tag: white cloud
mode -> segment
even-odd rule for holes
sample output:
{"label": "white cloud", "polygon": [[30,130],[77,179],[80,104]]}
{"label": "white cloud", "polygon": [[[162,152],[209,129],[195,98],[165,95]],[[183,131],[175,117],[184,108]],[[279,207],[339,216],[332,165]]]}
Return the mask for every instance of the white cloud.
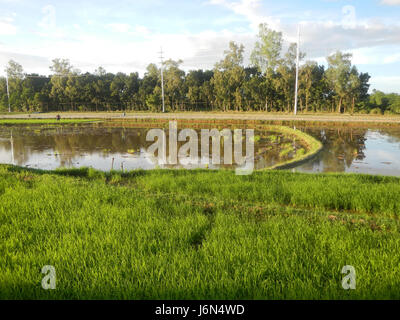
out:
{"label": "white cloud", "polygon": [[0,17],[0,35],[15,35],[17,32],[17,28],[13,23],[13,18],[9,17]]}
{"label": "white cloud", "polygon": [[128,24],[122,23],[111,23],[113,24],[108,24],[106,27],[112,31],[118,33],[124,33],[139,36],[143,36],[143,37],[147,36],[151,34],[151,30],[148,28],[144,26],[140,25],[132,26]]}
{"label": "white cloud", "polygon": [[303,48],[309,57],[313,57],[323,55],[327,55],[332,52],[338,50],[352,50],[362,48],[371,48],[389,45],[400,45],[400,26],[390,26],[384,25],[370,21],[359,23],[354,28],[344,28],[340,23],[336,23],[332,21],[324,22],[315,22],[310,21],[302,23],[302,42]]}
{"label": "white cloud", "polygon": [[[375,19],[364,20],[358,19],[355,6],[345,5],[339,13],[336,20],[318,20],[312,16],[307,20],[301,21],[301,34],[302,50],[307,53],[307,58],[316,58],[322,56],[326,56],[337,50],[351,50],[359,48],[374,47],[385,45],[400,45],[400,24],[385,24],[383,21]],[[261,4],[261,0],[241,0],[234,2],[226,0],[210,0],[207,4],[219,5],[228,9],[238,15],[245,17],[254,33],[256,33],[258,28],[258,24],[264,22],[268,23],[271,28],[282,32],[285,40],[288,42],[295,42],[297,39],[297,24],[291,23],[284,23],[279,19],[270,17]]]}
{"label": "white cloud", "polygon": [[231,10],[236,14],[245,17],[250,23],[250,27],[254,30],[258,30],[258,25],[261,23],[268,23],[270,27],[275,28],[279,28],[280,24],[280,20],[276,18],[267,15],[262,5],[260,0],[241,0],[234,2],[229,1],[225,0],[210,0],[206,3],[208,4],[221,6]]}
{"label": "white cloud", "polygon": [[395,54],[387,56],[383,59],[383,63],[388,64],[399,62],[400,62],[400,53],[396,53],[398,54]]}
{"label": "white cloud", "polygon": [[78,33],[75,37],[70,39],[53,37],[40,45],[29,49],[28,54],[26,48],[17,46],[4,48],[0,55],[0,65],[4,64],[13,57],[22,64],[27,72],[37,72],[43,74],[49,74],[49,66],[53,58],[69,58],[72,64],[84,72],[88,71],[92,72],[99,66],[104,66],[108,72],[139,72],[142,76],[148,64],[153,63],[159,63],[159,53],[162,45],[165,59],[184,60],[182,67],[186,70],[204,68],[212,68],[216,62],[223,58],[223,52],[227,49],[230,39],[245,44],[246,48],[251,48],[256,36],[252,33],[237,33],[226,30],[219,32],[210,30],[197,33],[170,34],[152,33],[146,28],[141,26],[129,27],[130,32],[143,34],[147,32],[147,36],[130,42],[122,41],[116,37],[98,37]]}
{"label": "white cloud", "polygon": [[148,28],[144,26],[142,26],[138,25],[134,27],[134,32],[139,34],[142,35],[149,35],[151,32],[152,31]]}
{"label": "white cloud", "polygon": [[129,24],[117,23],[111,23],[113,24],[109,24],[106,26],[112,30],[112,31],[122,33],[126,33],[130,31],[131,29],[130,25]]}
{"label": "white cloud", "polygon": [[7,64],[9,60],[13,59],[19,63],[25,68],[23,69],[29,73],[49,74],[49,70],[50,60],[47,58],[28,54],[24,54],[13,52],[3,51],[3,48],[0,52],[0,66],[2,66],[0,70],[0,74],[2,75],[4,74],[4,70],[3,66]]}
{"label": "white cloud", "polygon": [[382,0],[381,3],[386,5],[395,6],[400,5],[400,0]]}
{"label": "white cloud", "polygon": [[[78,24],[55,26],[55,11],[49,7],[43,10],[44,17],[41,22],[41,26],[54,25],[54,28],[40,29],[40,34],[43,38],[35,48],[28,48],[21,43],[7,46],[0,55],[0,64],[13,57],[9,52],[13,52],[19,62],[25,67],[27,72],[37,72],[48,75],[50,61],[57,57],[70,59],[74,66],[84,71],[93,71],[101,65],[111,72],[127,72],[138,71],[143,74],[148,63],[159,63],[158,53],[162,45],[166,58],[185,60],[182,66],[185,70],[204,68],[212,68],[216,61],[221,60],[230,40],[245,44],[245,64],[254,45],[258,29],[258,24],[266,22],[272,28],[283,32],[286,43],[296,41],[297,35],[297,22],[301,16],[306,19],[301,22],[301,50],[307,53],[307,59],[314,59],[321,63],[325,63],[325,57],[337,50],[353,52],[355,64],[386,64],[398,62],[400,57],[396,50],[400,47],[400,23],[374,19],[361,19],[357,16],[356,7],[346,6],[335,15],[330,13],[325,15],[317,14],[313,11],[299,13],[294,11],[273,16],[262,4],[261,0],[210,0],[205,4],[225,8],[226,13],[214,21],[210,21],[210,28],[215,25],[222,26],[231,22],[247,22],[247,27],[233,28],[229,30],[204,30],[197,32],[180,32],[172,33],[158,32],[145,26],[126,23],[122,19],[115,23],[106,23],[104,28],[115,33],[97,31],[92,34],[85,32],[85,27],[97,25],[90,15]],[[17,30],[10,18],[0,19],[0,34],[15,34]],[[390,2],[396,5],[400,0]],[[127,40],[121,40],[125,33]],[[378,80],[377,84],[381,85],[383,80]],[[387,46],[393,46],[388,51]]]}
{"label": "white cloud", "polygon": [[371,89],[375,89],[380,90],[386,92],[395,92],[399,93],[400,89],[400,76],[374,76],[376,77],[372,77],[370,81],[371,85]]}
{"label": "white cloud", "polygon": [[[357,66],[361,66],[368,71],[368,65],[382,66],[387,64],[391,64],[395,63],[400,62],[400,54],[388,54],[388,52],[393,52],[400,51],[400,46],[397,47],[389,46],[388,47],[370,48],[359,48],[345,51],[352,54],[352,63]],[[327,66],[326,55],[312,59],[321,64]]]}
{"label": "white cloud", "polygon": [[17,28],[13,25],[9,23],[3,22],[0,21],[0,35],[15,35],[17,31]]}

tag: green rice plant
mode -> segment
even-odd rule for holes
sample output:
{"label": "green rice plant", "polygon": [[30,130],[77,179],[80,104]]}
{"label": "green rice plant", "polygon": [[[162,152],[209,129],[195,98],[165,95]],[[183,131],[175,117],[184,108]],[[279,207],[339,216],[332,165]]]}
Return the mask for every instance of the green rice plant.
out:
{"label": "green rice plant", "polygon": [[296,153],[296,157],[302,157],[306,152],[304,148],[301,148],[297,150]]}
{"label": "green rice plant", "polygon": [[275,143],[277,141],[278,137],[275,135],[270,135],[268,138],[270,139],[272,143]]}
{"label": "green rice plant", "polygon": [[[0,299],[399,299],[400,261],[398,253],[400,246],[400,182],[400,178],[349,174],[302,174],[285,171],[258,171],[249,176],[237,176],[231,171],[187,170],[166,170],[119,172],[100,172],[90,168],[47,171],[0,165]],[[42,290],[40,269],[46,264],[56,267],[57,290]],[[357,290],[343,290],[341,269],[344,265],[353,265],[357,273]]]}
{"label": "green rice plant", "polygon": [[279,158],[283,158],[285,157],[293,151],[293,146],[291,145],[287,146],[283,146],[283,148],[280,152],[279,156],[281,157]]}
{"label": "green rice plant", "polygon": [[[288,127],[282,126],[265,126],[265,129],[271,131],[277,131],[286,136],[298,141],[300,141],[307,147],[307,151],[303,154],[296,154],[296,156],[283,162],[278,163],[266,169],[266,170],[277,169],[288,169],[294,167],[300,163],[310,159],[318,154],[322,150],[323,146],[321,142],[307,134],[299,130],[295,130]],[[279,156],[283,157],[291,152],[287,149],[281,152],[284,152]]]}

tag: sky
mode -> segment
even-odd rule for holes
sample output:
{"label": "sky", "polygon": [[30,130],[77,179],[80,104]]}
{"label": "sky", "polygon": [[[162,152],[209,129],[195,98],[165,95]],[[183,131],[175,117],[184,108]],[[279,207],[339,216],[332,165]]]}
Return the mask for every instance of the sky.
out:
{"label": "sky", "polygon": [[217,61],[221,60],[230,40],[245,45],[245,64],[249,63],[249,57],[257,37],[259,23],[266,23],[273,29],[282,32],[286,46],[297,39],[297,27],[301,30],[301,50],[306,53],[306,60],[313,60],[325,65],[327,56],[338,50],[353,53],[353,62],[361,72],[368,72],[371,76],[371,89],[400,93],[400,0],[309,0],[305,1],[283,0],[164,0],[116,0],[112,1],[98,0],[0,0],[0,74],[4,74],[4,67],[10,59],[19,62],[27,73],[50,74],[51,61],[56,58],[69,59],[74,66],[84,72],[94,72],[100,65],[110,72],[138,72],[143,75],[148,64],[160,62],[159,53],[162,46],[164,59],[183,60],[182,69],[187,70],[212,68]]}

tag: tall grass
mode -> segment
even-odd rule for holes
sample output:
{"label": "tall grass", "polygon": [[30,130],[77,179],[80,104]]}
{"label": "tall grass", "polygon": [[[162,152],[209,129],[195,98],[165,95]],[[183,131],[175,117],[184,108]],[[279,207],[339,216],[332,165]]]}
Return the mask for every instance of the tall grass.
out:
{"label": "tall grass", "polygon": [[[250,176],[235,176],[231,171],[141,171],[104,173],[90,169],[59,170],[51,172],[30,170],[9,166],[0,166],[0,299],[7,299],[179,299],[378,299],[399,298],[400,272],[400,225],[398,219],[399,212],[400,186],[398,178],[344,174],[312,175],[273,171],[257,172]],[[57,290],[42,290],[40,269],[45,265],[54,265],[57,273]],[[341,268],[345,265],[354,265],[357,273],[357,290],[346,291],[341,286]]]}

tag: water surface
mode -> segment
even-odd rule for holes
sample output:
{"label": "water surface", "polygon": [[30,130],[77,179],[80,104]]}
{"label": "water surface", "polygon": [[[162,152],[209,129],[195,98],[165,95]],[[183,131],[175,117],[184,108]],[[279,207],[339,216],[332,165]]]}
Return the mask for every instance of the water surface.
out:
{"label": "water surface", "polygon": [[[76,125],[26,125],[0,126],[0,163],[9,163],[26,167],[46,169],[81,167],[91,167],[102,170],[119,169],[127,170],[138,169],[152,169],[160,167],[195,168],[207,167],[212,169],[221,167],[236,168],[236,165],[223,165],[224,147],[221,139],[220,158],[221,165],[207,165],[189,166],[180,164],[176,165],[160,165],[153,156],[147,153],[148,148],[154,141],[146,141],[146,136],[149,128],[137,127],[130,125],[118,125],[114,123],[94,124],[89,123]],[[255,166],[258,170],[293,158],[298,150],[307,148],[301,142],[292,140],[278,133],[255,130],[256,141],[255,146]],[[246,149],[245,139],[242,144],[244,156]],[[167,134],[167,141],[169,141],[168,130],[163,128]],[[198,136],[200,141],[200,130],[196,129]],[[178,148],[185,143],[178,142]],[[211,154],[212,143],[210,143],[210,156]],[[289,148],[291,152],[283,152]],[[209,156],[208,162],[212,163]],[[207,129],[213,129],[209,125]],[[178,131],[183,128],[178,127]],[[201,149],[199,145],[199,153]]]}
{"label": "water surface", "polygon": [[[0,163],[11,163],[21,166],[45,169],[54,169],[62,167],[91,167],[102,170],[119,169],[152,169],[160,167],[145,150],[154,142],[146,142],[146,134],[149,128],[127,126],[92,124],[66,125],[49,125],[45,126],[37,125],[26,126],[22,125],[0,125]],[[313,159],[292,170],[302,172],[349,172],[400,176],[400,127],[394,127],[380,128],[368,126],[349,126],[304,124],[295,126],[291,123],[282,123],[295,129],[304,131],[323,142],[324,148],[320,154]],[[275,133],[256,130],[255,167],[261,169],[292,158],[297,150],[305,147],[298,142],[293,141]],[[293,147],[293,151],[281,156],[283,151],[288,145]],[[223,155],[223,149],[221,145],[221,158]],[[209,166],[209,168],[216,168],[219,166]],[[207,124],[204,128],[212,128]],[[179,165],[174,167],[183,167]]]}
{"label": "water surface", "polygon": [[379,128],[366,126],[353,128],[351,127],[337,127],[333,126],[317,127],[301,127],[302,130],[320,140],[324,144],[324,148],[320,154],[313,159],[295,169],[295,171],[306,172],[345,172],[400,176],[400,127]]}

